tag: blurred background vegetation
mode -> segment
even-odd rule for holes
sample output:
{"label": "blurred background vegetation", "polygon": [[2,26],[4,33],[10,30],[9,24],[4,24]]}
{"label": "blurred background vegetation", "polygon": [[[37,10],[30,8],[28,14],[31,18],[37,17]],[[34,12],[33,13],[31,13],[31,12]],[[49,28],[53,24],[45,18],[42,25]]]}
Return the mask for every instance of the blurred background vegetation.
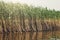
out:
{"label": "blurred background vegetation", "polygon": [[26,18],[31,17],[29,16],[34,17],[35,17],[39,19],[60,19],[60,11],[56,11],[53,9],[54,10],[47,9],[47,6],[46,8],[40,7],[29,6],[26,4],[14,3],[5,3],[0,1],[0,18],[1,20],[2,16],[6,19],[12,19],[14,15],[14,17],[17,16],[15,17],[19,16],[19,17],[24,15]]}
{"label": "blurred background vegetation", "polygon": [[[52,11],[51,9],[47,9],[47,7],[46,8],[43,8],[43,7],[34,7],[34,6],[28,6],[27,4],[20,4],[20,3],[5,3],[6,2],[0,1],[0,32],[1,30],[5,30],[3,32],[5,31],[6,32],[8,33],[9,32],[13,33],[13,32],[17,32],[18,31],[19,32],[20,30],[23,30],[23,31],[41,31],[42,30],[42,34],[44,36],[45,35],[44,33],[46,33],[46,35],[48,35],[53,37],[54,36],[55,38],[56,36],[60,38],[60,32],[58,31],[58,32],[55,32],[56,31],[56,28],[59,30],[60,29],[60,11],[57,11],[53,9]],[[46,20],[50,20],[50,22],[49,21],[47,22],[47,21],[41,21],[46,19]],[[56,20],[56,19],[59,20],[59,21],[54,21],[54,20]],[[42,36],[38,35],[43,38]],[[46,32],[48,30],[49,32]],[[52,31],[53,29],[54,31]],[[27,20],[27,19],[29,19]],[[51,32],[53,32],[51,33]],[[41,19],[41,20],[40,20]],[[53,21],[52,20],[53,20]],[[4,26],[3,26],[4,25]],[[46,30],[46,31],[45,30]],[[44,31],[45,31],[45,32]],[[32,33],[31,33],[32,34]],[[56,34],[55,34],[56,33]],[[54,34],[54,35],[53,34]],[[58,35],[59,34],[59,35]],[[52,36],[53,35],[53,36]],[[48,37],[48,36],[47,37]]]}

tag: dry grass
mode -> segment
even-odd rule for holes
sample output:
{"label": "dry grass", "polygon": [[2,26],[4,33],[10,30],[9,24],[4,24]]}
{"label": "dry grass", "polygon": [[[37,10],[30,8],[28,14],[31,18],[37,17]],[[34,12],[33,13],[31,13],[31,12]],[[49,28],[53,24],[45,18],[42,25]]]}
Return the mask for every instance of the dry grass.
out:
{"label": "dry grass", "polygon": [[[4,24],[4,30],[5,30],[5,32],[7,32],[6,28],[8,28],[10,32],[9,33],[5,33],[5,34],[0,34],[0,40],[3,40],[4,39],[4,40],[36,40],[37,39],[37,40],[41,40],[43,37],[48,40],[48,38],[51,38],[53,35],[52,35],[52,31],[47,31],[47,32],[45,31],[45,32],[43,32],[41,31],[41,32],[39,31],[39,32],[22,32],[22,30],[21,27],[23,27],[23,25],[20,25],[20,21],[18,20],[18,21],[15,20],[13,23],[12,20],[9,20],[9,21],[3,21]],[[54,20],[44,20],[44,23],[47,24],[47,26],[48,28],[54,26],[58,30],[56,31],[55,32],[53,31],[53,33],[55,33],[55,36],[57,37],[60,38],[60,21],[59,20],[56,20],[54,21]],[[29,20],[25,20],[25,29],[26,29],[26,31],[29,31],[30,29],[29,28],[31,27],[29,26]],[[37,28],[38,28],[38,30],[42,30],[42,28],[43,26],[41,25],[41,20],[38,20],[36,22],[37,23]],[[2,31],[3,29],[2,29],[2,21],[0,20],[0,33],[2,33]],[[35,26],[34,26],[34,21],[32,21],[32,26],[34,30],[36,30]],[[11,28],[13,28],[13,30],[14,32],[11,32],[12,30]],[[17,31],[19,31],[17,32]],[[4,36],[4,35],[6,35]],[[50,28],[51,29],[51,28]],[[4,38],[3,38],[4,37]]]}

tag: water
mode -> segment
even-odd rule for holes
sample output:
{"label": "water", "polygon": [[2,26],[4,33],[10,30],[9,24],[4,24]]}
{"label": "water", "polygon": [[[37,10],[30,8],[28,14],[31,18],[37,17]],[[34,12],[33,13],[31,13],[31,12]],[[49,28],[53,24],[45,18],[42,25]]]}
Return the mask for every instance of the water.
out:
{"label": "water", "polygon": [[[52,32],[45,33],[39,32],[11,32],[9,33],[3,33],[5,34],[1,33],[0,34],[0,40],[60,40],[60,39],[56,38],[58,39],[55,38],[52,38]],[[57,33],[59,33],[58,31]]]}
{"label": "water", "polygon": [[0,40],[38,40],[42,39],[42,32],[37,32],[39,33],[33,32],[13,32],[15,33],[10,33],[0,34]]}

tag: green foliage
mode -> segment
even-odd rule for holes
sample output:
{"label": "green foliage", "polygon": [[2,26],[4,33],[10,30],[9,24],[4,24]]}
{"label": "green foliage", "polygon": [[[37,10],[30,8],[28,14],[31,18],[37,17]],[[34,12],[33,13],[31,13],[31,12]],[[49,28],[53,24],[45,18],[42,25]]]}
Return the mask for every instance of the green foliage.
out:
{"label": "green foliage", "polygon": [[25,17],[27,18],[31,17],[35,17],[39,19],[50,19],[48,18],[55,19],[59,19],[60,17],[60,11],[50,10],[51,9],[48,10],[46,6],[46,8],[38,7],[29,6],[25,4],[21,4],[17,3],[13,4],[15,3],[8,3],[0,2],[0,19],[2,16],[6,19],[8,19],[16,16],[20,16],[24,14]]}

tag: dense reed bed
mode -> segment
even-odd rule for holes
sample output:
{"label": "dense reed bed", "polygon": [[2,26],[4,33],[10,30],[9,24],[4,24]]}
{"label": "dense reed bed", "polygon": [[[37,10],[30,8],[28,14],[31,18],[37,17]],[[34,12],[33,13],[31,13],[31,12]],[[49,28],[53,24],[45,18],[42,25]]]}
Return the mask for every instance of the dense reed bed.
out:
{"label": "dense reed bed", "polygon": [[47,6],[46,8],[40,7],[29,6],[25,4],[14,3],[10,3],[0,2],[0,40],[50,40],[51,38],[55,38],[55,40],[60,39],[60,11],[56,11],[53,9],[54,10],[47,9]]}

